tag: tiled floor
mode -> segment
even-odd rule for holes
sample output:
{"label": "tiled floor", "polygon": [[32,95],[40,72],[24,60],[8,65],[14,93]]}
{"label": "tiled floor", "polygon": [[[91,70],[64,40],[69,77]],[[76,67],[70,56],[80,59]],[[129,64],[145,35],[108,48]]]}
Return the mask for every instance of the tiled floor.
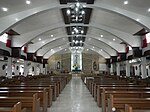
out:
{"label": "tiled floor", "polygon": [[70,82],[65,88],[62,92],[57,99],[57,101],[53,102],[53,103],[52,107],[48,109],[48,112],[101,112],[101,111],[100,107],[99,109],[96,103],[86,87],[82,82],[80,78],[78,77],[74,77]]}

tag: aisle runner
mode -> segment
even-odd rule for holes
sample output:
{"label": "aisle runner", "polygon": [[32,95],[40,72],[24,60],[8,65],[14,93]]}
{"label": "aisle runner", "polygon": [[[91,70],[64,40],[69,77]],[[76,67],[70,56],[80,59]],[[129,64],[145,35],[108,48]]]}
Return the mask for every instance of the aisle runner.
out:
{"label": "aisle runner", "polygon": [[65,88],[55,102],[53,102],[53,104],[51,108],[47,110],[49,111],[47,112],[101,112],[101,111],[100,107],[99,109],[96,103],[86,87],[82,82],[80,78],[81,77],[73,77],[71,81]]}

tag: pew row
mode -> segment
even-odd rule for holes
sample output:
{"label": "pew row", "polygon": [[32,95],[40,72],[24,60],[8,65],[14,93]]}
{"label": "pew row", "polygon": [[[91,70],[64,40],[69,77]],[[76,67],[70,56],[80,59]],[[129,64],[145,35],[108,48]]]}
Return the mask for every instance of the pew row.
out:
{"label": "pew row", "polygon": [[50,107],[52,104],[52,97],[56,95],[52,95],[52,91],[51,86],[36,86],[30,85],[32,86],[27,85],[29,86],[23,86],[17,85],[14,87],[15,86],[10,87],[12,86],[4,87],[0,87],[0,91],[28,91],[28,92],[30,91],[34,91],[38,93],[39,92],[44,90],[45,92],[45,89],[47,93],[48,91],[48,106]]}
{"label": "pew row", "polygon": [[15,97],[19,96],[20,97],[29,97],[33,96],[33,94],[37,93],[38,94],[38,98],[40,98],[40,106],[42,107],[42,111],[45,112],[47,111],[48,103],[48,92],[46,92],[46,88],[44,89],[42,90],[44,91],[38,91],[40,90],[36,91],[29,91],[21,90],[23,91],[18,90],[14,90],[4,91],[0,91],[0,96]]}
{"label": "pew row", "polygon": [[38,98],[38,94],[37,93],[35,94],[31,97],[9,97],[1,96],[0,99],[0,107],[10,107],[14,105],[14,104],[18,102],[22,102],[22,107],[27,109],[27,112],[40,112],[40,98]]}
{"label": "pew row", "polygon": [[105,90],[106,91],[127,91],[125,92],[134,91],[138,91],[136,92],[141,91],[142,92],[146,91],[146,92],[150,91],[150,88],[148,87],[138,87],[129,85],[129,87],[127,84],[126,86],[120,87],[113,86],[111,87],[99,87],[97,91],[97,103],[99,107],[101,106],[101,102],[102,96],[101,96],[103,91]]}
{"label": "pew row", "polygon": [[16,103],[13,107],[0,107],[0,112],[27,112],[26,109],[27,108],[23,108],[22,110],[22,108],[21,104],[22,106],[21,102]]}
{"label": "pew row", "polygon": [[108,99],[108,112],[113,112],[112,108],[114,108],[119,111],[120,110],[125,110],[125,104],[127,104],[131,106],[133,110],[134,109],[139,110],[143,109],[141,110],[146,109],[150,109],[150,98],[115,98],[111,93]]}

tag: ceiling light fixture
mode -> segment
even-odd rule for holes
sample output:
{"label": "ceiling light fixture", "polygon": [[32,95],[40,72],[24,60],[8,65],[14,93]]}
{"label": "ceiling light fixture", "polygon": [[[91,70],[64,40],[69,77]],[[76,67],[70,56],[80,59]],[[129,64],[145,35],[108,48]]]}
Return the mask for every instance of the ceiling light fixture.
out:
{"label": "ceiling light fixture", "polygon": [[70,15],[71,11],[70,13],[70,9],[67,9],[67,14]]}
{"label": "ceiling light fixture", "polygon": [[85,17],[83,17],[85,13],[83,5],[78,2],[75,3],[70,5],[68,9],[66,11],[67,15],[71,17],[70,18],[72,22],[76,22],[76,23],[80,21],[81,21],[81,17],[82,19]]}
{"label": "ceiling light fixture", "polygon": [[19,21],[19,19],[17,18],[14,19],[17,21]]}
{"label": "ceiling light fixture", "polygon": [[150,8],[149,7],[148,12],[150,12]]}
{"label": "ceiling light fixture", "polygon": [[103,35],[100,35],[100,37],[103,37]]}
{"label": "ceiling light fixture", "polygon": [[81,13],[82,13],[83,16],[85,13],[84,9]]}
{"label": "ceiling light fixture", "polygon": [[140,21],[139,17],[138,19],[137,17],[136,21]]}
{"label": "ceiling light fixture", "polygon": [[82,40],[80,40],[80,43],[82,43]]}
{"label": "ceiling light fixture", "polygon": [[81,34],[85,33],[83,32],[85,31],[81,30]]}
{"label": "ceiling light fixture", "polygon": [[115,39],[112,40],[115,41]]}
{"label": "ceiling light fixture", "polygon": [[75,10],[77,13],[79,9],[78,8],[77,6],[75,9]]}
{"label": "ceiling light fixture", "polygon": [[126,4],[130,3],[126,0],[125,2],[124,0],[124,5],[128,5]]}
{"label": "ceiling light fixture", "polygon": [[30,2],[32,1],[26,0],[26,4],[28,4],[28,5],[32,3]]}
{"label": "ceiling light fixture", "polygon": [[77,1],[76,6],[79,7],[80,5],[79,1],[78,3]]}
{"label": "ceiling light fixture", "polygon": [[4,7],[2,8],[1,8],[4,12],[8,11],[8,8]]}
{"label": "ceiling light fixture", "polygon": [[37,39],[40,41],[41,41],[41,38]]}
{"label": "ceiling light fixture", "polygon": [[51,35],[52,38],[54,35]]}

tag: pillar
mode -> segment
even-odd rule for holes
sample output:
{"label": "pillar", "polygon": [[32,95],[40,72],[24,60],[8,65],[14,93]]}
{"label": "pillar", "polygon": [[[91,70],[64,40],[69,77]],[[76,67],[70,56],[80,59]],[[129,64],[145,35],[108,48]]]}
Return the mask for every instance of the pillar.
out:
{"label": "pillar", "polygon": [[113,64],[111,64],[110,73],[113,73]]}
{"label": "pillar", "polygon": [[126,62],[126,76],[129,77],[130,77],[130,64],[128,60]]}
{"label": "pillar", "polygon": [[117,75],[120,76],[120,63],[118,61],[117,66],[116,70],[117,68]]}
{"label": "pillar", "polygon": [[12,58],[10,56],[8,59],[8,65],[7,72],[7,76],[8,78],[12,78]]}
{"label": "pillar", "polygon": [[150,76],[150,66],[148,66],[148,76]]}
{"label": "pillar", "polygon": [[34,63],[34,75],[37,75],[37,71],[36,73],[37,69],[37,63]]}
{"label": "pillar", "polygon": [[146,57],[142,57],[141,60],[142,60],[141,65],[141,69],[142,77],[143,79],[147,77],[146,68]]}
{"label": "pillar", "polygon": [[27,76],[28,74],[29,68],[27,64],[27,61],[25,59],[24,64],[24,76]]}

